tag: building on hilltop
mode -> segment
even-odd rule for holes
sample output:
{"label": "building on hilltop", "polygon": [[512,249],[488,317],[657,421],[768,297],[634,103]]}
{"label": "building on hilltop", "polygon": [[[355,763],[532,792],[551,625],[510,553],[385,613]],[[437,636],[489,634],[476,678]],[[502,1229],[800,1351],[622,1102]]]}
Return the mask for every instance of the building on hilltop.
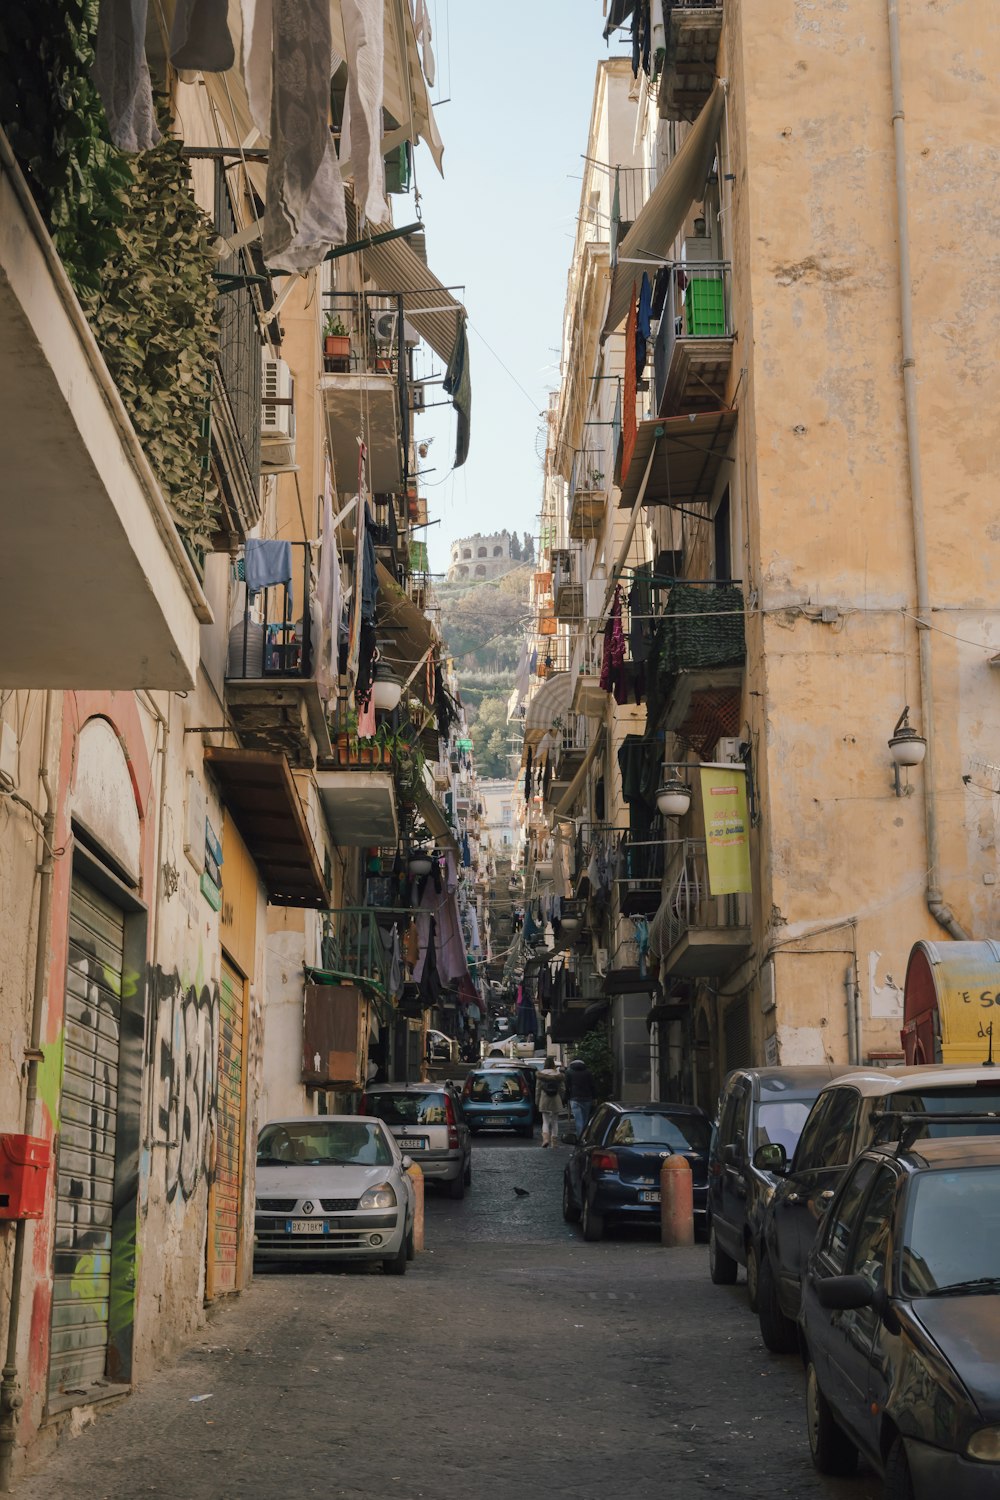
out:
{"label": "building on hilltop", "polygon": [[494,579],[509,571],[514,559],[511,533],[505,530],[497,533],[485,534],[477,533],[470,537],[456,539],[452,544],[447,577],[448,582],[479,579]]}

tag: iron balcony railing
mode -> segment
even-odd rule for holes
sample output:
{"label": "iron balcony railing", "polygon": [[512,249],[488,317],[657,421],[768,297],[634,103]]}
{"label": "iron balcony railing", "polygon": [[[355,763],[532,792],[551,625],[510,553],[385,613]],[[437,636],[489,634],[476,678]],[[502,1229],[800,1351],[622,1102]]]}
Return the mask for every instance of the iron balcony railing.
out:
{"label": "iron balcony railing", "polygon": [[[379,923],[379,912],[370,908],[344,908],[331,910],[324,916],[321,948],[323,969],[341,978],[376,984],[384,995],[389,992],[390,980],[389,973],[390,961]],[[384,914],[381,924],[388,928],[394,919],[391,914]]]}
{"label": "iron balcony railing", "polygon": [[605,493],[607,488],[606,481],[608,477],[606,450],[602,447],[576,451],[572,465],[570,485],[570,500],[579,492],[590,493]]}
{"label": "iron balcony railing", "polygon": [[[261,467],[262,357],[263,349],[255,285],[270,286],[249,247],[238,249],[216,263],[218,341],[214,350],[213,405],[214,438],[218,465],[225,487],[237,485],[243,494],[225,497],[235,501],[249,527],[256,524],[260,510],[258,490]],[[214,221],[217,234],[226,241],[234,239],[237,229],[225,173],[220,163],[216,169]],[[226,447],[218,430],[223,402],[235,439],[236,452],[228,454],[228,463],[221,460]]]}
{"label": "iron balcony railing", "polygon": [[689,930],[720,930],[748,928],[751,920],[749,893],[741,893],[713,896],[710,891],[706,844],[705,840],[685,839],[672,846],[667,868],[665,907],[666,941],[661,949],[664,953]]}
{"label": "iron balcony railing", "polygon": [[292,576],[290,581],[269,586],[255,592],[246,584],[244,560],[238,564],[238,585],[242,592],[242,618],[230,631],[226,676],[235,679],[311,678],[314,670],[310,594],[311,548],[309,543],[291,543]]}
{"label": "iron balcony railing", "polygon": [[696,261],[668,267],[667,290],[653,349],[655,411],[660,409],[677,341],[729,337],[733,335],[731,264],[725,261]]}

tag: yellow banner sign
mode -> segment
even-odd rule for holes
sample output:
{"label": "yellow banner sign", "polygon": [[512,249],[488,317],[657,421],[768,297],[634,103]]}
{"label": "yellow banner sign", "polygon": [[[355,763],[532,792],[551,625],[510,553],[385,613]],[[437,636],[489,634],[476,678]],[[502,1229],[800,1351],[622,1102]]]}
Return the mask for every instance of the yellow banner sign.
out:
{"label": "yellow banner sign", "polygon": [[712,896],[752,891],[751,879],[746,774],[744,766],[705,765],[700,768],[701,786],[705,831],[709,888]]}

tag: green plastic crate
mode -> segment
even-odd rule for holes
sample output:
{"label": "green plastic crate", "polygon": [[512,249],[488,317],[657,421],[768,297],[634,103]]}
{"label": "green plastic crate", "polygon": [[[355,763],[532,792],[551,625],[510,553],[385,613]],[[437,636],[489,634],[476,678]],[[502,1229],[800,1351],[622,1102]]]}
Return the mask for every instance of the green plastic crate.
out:
{"label": "green plastic crate", "polygon": [[686,329],[687,335],[693,337],[722,337],[726,335],[725,292],[724,283],[721,277],[696,276],[689,280],[685,296]]}

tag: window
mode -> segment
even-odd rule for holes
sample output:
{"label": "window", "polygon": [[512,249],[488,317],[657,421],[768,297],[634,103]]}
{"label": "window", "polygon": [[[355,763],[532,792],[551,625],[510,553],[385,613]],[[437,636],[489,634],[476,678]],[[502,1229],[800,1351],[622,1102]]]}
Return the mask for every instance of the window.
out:
{"label": "window", "polygon": [[401,1091],[399,1093],[383,1094],[370,1094],[366,1096],[364,1113],[376,1116],[390,1125],[405,1125],[410,1124],[439,1125],[448,1123],[445,1095],[441,1093],[418,1094]]}
{"label": "window", "polygon": [[348,1164],[390,1165],[393,1161],[393,1153],[382,1126],[357,1120],[279,1122],[263,1127],[258,1138],[257,1165]]}
{"label": "window", "polygon": [[830,1210],[832,1216],[825,1233],[824,1248],[835,1274],[841,1274],[844,1270],[857,1211],[875,1171],[875,1163],[866,1159],[860,1162],[847,1180],[842,1192]]}
{"label": "window", "polygon": [[484,546],[480,546],[477,551],[477,556],[484,559],[487,555],[487,548]]}
{"label": "window", "polygon": [[472,556],[472,552],[470,548],[463,548],[462,555],[463,559],[470,560]]}
{"label": "window", "polygon": [[709,1147],[710,1125],[701,1116],[644,1112],[621,1114],[607,1143],[613,1146],[646,1145],[665,1146],[677,1152],[693,1151],[707,1153]]}
{"label": "window", "polygon": [[747,1095],[745,1083],[740,1079],[733,1079],[729,1085],[720,1118],[719,1141],[721,1148],[734,1143],[738,1135],[746,1133],[746,1103]]}
{"label": "window", "polygon": [[841,1088],[826,1091],[820,1095],[804,1127],[796,1153],[794,1165],[796,1172],[826,1167],[846,1166],[851,1161],[851,1148],[861,1097],[855,1089]]}
{"label": "window", "polygon": [[850,1273],[864,1275],[877,1290],[883,1284],[891,1231],[897,1177],[890,1169],[882,1167],[869,1194],[854,1240],[848,1269]]}
{"label": "window", "polygon": [[[918,1298],[941,1287],[997,1276],[996,1244],[1000,1241],[1000,1168],[994,1165],[932,1170],[920,1173],[910,1180],[902,1256],[902,1295]],[[982,1290],[992,1290],[987,1283]]]}
{"label": "window", "polygon": [[486,570],[484,564],[477,564],[475,568],[475,577],[485,576]]}
{"label": "window", "polygon": [[493,549],[493,554],[494,558],[502,556],[502,548],[499,546],[495,546]]}
{"label": "window", "polygon": [[581,1140],[588,1144],[596,1143],[601,1140],[613,1113],[607,1106],[603,1106],[594,1113],[584,1131]]}
{"label": "window", "polygon": [[754,1143],[754,1149],[764,1144],[779,1143],[783,1145],[789,1159],[794,1154],[797,1143],[810,1109],[810,1100],[787,1099],[766,1102],[761,1104],[758,1111]]}

